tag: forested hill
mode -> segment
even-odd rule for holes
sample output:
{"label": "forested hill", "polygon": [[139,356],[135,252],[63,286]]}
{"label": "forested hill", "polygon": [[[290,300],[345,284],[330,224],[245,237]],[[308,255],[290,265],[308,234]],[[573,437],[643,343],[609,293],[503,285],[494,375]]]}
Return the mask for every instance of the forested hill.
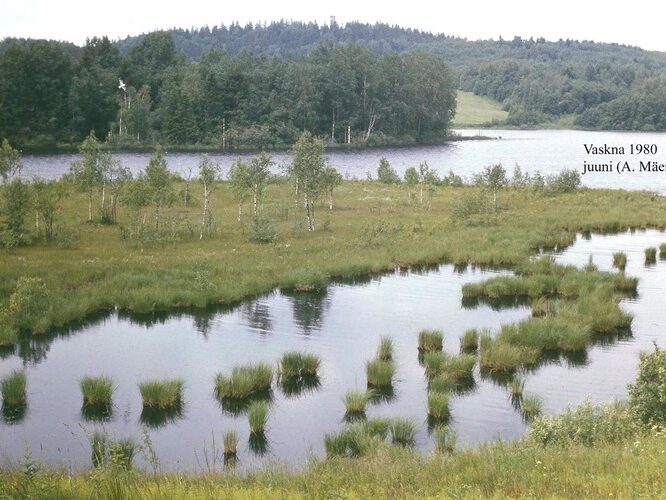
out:
{"label": "forested hill", "polygon": [[[343,26],[280,22],[265,26],[255,25],[160,31],[111,43],[107,38],[93,38],[82,47],[52,41],[6,39],[0,43],[0,136],[21,147],[79,143],[90,131],[120,146],[157,143],[249,147],[289,146],[304,128],[331,141],[370,144],[404,143],[437,140],[445,136],[456,108],[455,89],[467,90],[500,101],[508,113],[508,124],[522,127],[556,123],[587,128],[642,130],[666,130],[666,54],[621,45],[571,41],[550,42],[543,40],[473,41],[380,24],[349,23]],[[119,89],[119,78],[127,85]]]}
{"label": "forested hill", "polygon": [[[232,55],[246,50],[252,53],[294,58],[302,57],[322,44],[333,43],[352,43],[365,47],[378,54],[391,51],[404,52],[420,48],[437,53],[459,72],[459,88],[500,101],[510,113],[508,123],[512,125],[539,125],[564,118],[565,123],[587,128],[642,130],[666,130],[666,78],[666,53],[646,50],[624,45],[571,40],[547,41],[542,38],[528,39],[470,41],[466,39],[381,24],[348,23],[342,26],[282,21],[265,25],[238,25],[205,27],[191,30],[174,29],[170,31],[177,47],[188,57],[196,59],[212,49],[220,49]],[[140,41],[142,37],[133,37],[117,42],[122,51],[128,51]]]}

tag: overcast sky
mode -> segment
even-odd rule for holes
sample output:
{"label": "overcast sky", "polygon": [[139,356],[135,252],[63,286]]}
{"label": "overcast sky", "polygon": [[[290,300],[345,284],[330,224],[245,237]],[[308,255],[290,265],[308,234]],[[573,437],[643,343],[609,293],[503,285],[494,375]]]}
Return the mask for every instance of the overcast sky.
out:
{"label": "overcast sky", "polygon": [[289,0],[268,2],[255,0],[227,1],[218,0],[148,1],[119,1],[99,2],[92,0],[2,0],[0,11],[0,39],[10,36],[66,40],[82,45],[87,37],[106,35],[112,39],[173,27],[185,28],[229,24],[235,20],[242,24],[284,19],[327,23],[333,14],[339,24],[354,20],[369,22],[379,21],[433,32],[461,36],[472,40],[503,37],[509,39],[517,35],[525,38],[542,36],[549,40],[564,38],[622,43],[660,51],[666,50],[666,39],[661,24],[663,20],[658,2],[645,0],[622,2],[619,8],[609,1],[562,0],[547,2],[516,0],[412,1],[391,3],[356,0],[311,1],[307,2]]}

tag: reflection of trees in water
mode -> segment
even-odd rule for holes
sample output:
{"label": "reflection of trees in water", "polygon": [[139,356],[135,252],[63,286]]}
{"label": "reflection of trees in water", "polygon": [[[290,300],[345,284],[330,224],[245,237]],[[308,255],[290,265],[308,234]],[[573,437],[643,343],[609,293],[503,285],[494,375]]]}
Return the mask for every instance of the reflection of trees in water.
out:
{"label": "reflection of trees in water", "polygon": [[282,292],[290,301],[292,306],[294,321],[301,328],[305,334],[310,334],[314,330],[318,330],[321,326],[325,314],[330,306],[330,300],[327,289],[310,292]]}
{"label": "reflection of trees in water", "polygon": [[272,331],[273,325],[269,306],[264,302],[260,300],[255,300],[242,306],[241,311],[242,317],[247,321],[249,326],[262,332],[265,333]]}

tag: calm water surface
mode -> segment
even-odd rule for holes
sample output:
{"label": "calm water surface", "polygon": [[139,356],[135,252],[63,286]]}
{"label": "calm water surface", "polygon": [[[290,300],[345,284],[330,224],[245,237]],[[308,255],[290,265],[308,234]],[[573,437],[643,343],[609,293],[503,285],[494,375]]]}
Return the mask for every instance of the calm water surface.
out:
{"label": "calm water surface", "polygon": [[[337,150],[327,152],[330,163],[347,177],[365,178],[368,171],[375,178],[380,157],[386,157],[394,168],[401,174],[409,167],[425,161],[443,176],[452,170],[459,175],[470,178],[489,164],[502,163],[511,173],[516,163],[525,171],[532,172],[539,170],[544,175],[557,173],[563,169],[576,169],[582,172],[583,161],[590,163],[625,160],[637,165],[637,159],[648,159],[666,163],[666,133],[612,132],[598,131],[546,130],[523,131],[519,130],[459,130],[460,135],[482,135],[499,139],[496,140],[455,142],[442,145],[341,151]],[[589,187],[618,188],[637,190],[645,189],[666,194],[666,173],[641,173],[637,171],[620,175],[616,173],[592,173],[583,177],[583,184]],[[57,178],[67,171],[70,163],[78,157],[72,154],[51,155],[25,155],[23,159],[25,176],[32,178],[37,176],[49,179]],[[657,144],[658,154],[648,157],[624,155],[616,156],[588,156],[583,144],[590,144],[623,147],[627,150],[631,144]],[[195,153],[172,153],[167,151],[166,157],[171,170],[187,176],[189,171],[196,173],[199,155]],[[120,153],[114,155],[136,174],[144,169],[150,157],[150,153]],[[219,163],[226,174],[238,154],[211,154],[210,157]],[[273,153],[277,172],[280,165],[292,161],[287,153]]]}
{"label": "calm water surface", "polygon": [[[397,369],[394,398],[369,406],[368,416],[408,416],[418,424],[417,445],[425,454],[433,448],[426,421],[426,382],[417,358],[417,333],[426,327],[444,330],[446,351],[457,353],[460,337],[466,329],[490,327],[495,333],[501,325],[530,317],[529,307],[521,306],[495,310],[485,304],[472,309],[461,307],[461,285],[495,276],[499,272],[476,269],[457,270],[448,264],[432,269],[391,274],[354,284],[334,284],[320,294],[284,294],[279,291],[230,309],[167,317],[131,318],[115,314],[70,331],[42,337],[27,337],[15,351],[0,353],[0,375],[24,366],[28,377],[28,407],[24,418],[16,423],[0,422],[0,462],[18,462],[28,447],[34,456],[50,464],[79,469],[90,466],[90,450],[85,432],[104,428],[111,436],[141,439],[142,407],[137,382],[156,377],[179,377],[185,380],[185,402],[182,414],[160,425],[152,424],[149,432],[164,469],[201,470],[215,443],[219,449],[224,431],[235,428],[239,435],[239,459],[245,468],[276,460],[301,466],[309,456],[323,456],[323,435],[341,429],[344,415],[343,394],[350,389],[365,389],[365,362],[374,356],[382,334],[394,338]],[[622,307],[635,315],[631,337],[592,347],[581,358],[552,360],[527,376],[526,390],[543,396],[546,413],[555,413],[586,398],[599,402],[626,397],[626,385],[635,378],[639,352],[650,349],[653,341],[664,346],[666,327],[666,261],[647,268],[643,264],[643,249],[666,241],[665,233],[651,231],[581,239],[556,258],[561,262],[584,265],[591,254],[599,268],[609,271],[613,251],[624,250],[629,256],[627,274],[640,277],[638,298],[623,301]],[[283,352],[294,349],[316,353],[322,358],[320,387],[297,396],[287,396],[278,386],[274,390],[267,434],[268,452],[260,457],[250,449],[247,417],[222,409],[213,396],[213,378],[217,372],[229,373],[235,365],[263,361],[276,363]],[[477,368],[475,390],[452,399],[452,423],[462,447],[498,438],[513,439],[523,434],[526,426],[508,399],[506,389],[480,377]],[[82,416],[78,381],[83,375],[111,375],[116,385],[113,414],[107,423],[90,422]]]}

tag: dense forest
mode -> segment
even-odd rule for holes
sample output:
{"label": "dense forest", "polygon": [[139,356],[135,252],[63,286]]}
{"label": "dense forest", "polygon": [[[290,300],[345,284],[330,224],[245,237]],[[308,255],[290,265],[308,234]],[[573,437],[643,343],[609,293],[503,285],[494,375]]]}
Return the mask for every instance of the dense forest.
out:
{"label": "dense forest", "polygon": [[157,143],[210,145],[216,147],[278,147],[292,144],[304,129],[335,143],[384,144],[394,142],[421,142],[444,138],[455,111],[455,87],[496,99],[509,111],[508,125],[531,126],[556,122],[592,129],[666,130],[666,53],[647,51],[634,47],[567,40],[548,42],[543,39],[474,41],[380,24],[318,25],[314,23],[280,22],[270,24],[162,31],[114,42],[94,37],[83,47],[54,41],[6,39],[0,43],[0,136],[22,147],[78,143],[92,131],[117,147]]}

